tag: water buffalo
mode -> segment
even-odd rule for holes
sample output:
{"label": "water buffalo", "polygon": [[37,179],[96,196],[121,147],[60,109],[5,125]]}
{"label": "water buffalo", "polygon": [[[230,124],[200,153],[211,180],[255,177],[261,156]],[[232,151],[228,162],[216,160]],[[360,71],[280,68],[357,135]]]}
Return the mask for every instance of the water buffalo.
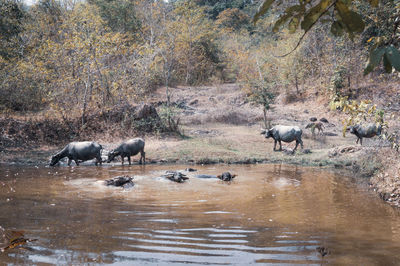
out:
{"label": "water buffalo", "polygon": [[59,152],[52,157],[50,164],[50,166],[53,166],[59,162],[63,157],[68,157],[68,165],[70,165],[73,159],[77,166],[80,162],[85,161],[96,158],[96,163],[94,164],[102,163],[101,155],[101,151],[102,147],[101,145],[95,142],[89,141],[85,141],[83,142],[72,142],[67,145]]}
{"label": "water buffalo", "polygon": [[162,176],[170,180],[178,183],[182,183],[189,179],[186,175],[178,171],[167,171],[165,172],[167,173]]}
{"label": "water buffalo", "polygon": [[109,163],[117,156],[121,156],[122,162],[123,165],[124,163],[124,157],[128,157],[129,166],[130,164],[131,166],[131,161],[130,156],[134,156],[140,152],[141,154],[139,164],[142,164],[142,160],[143,158],[143,163],[145,163],[145,154],[144,149],[145,143],[143,139],[139,138],[135,138],[129,140],[122,143],[115,149],[110,151],[108,155],[108,159],[107,162]]}
{"label": "water buffalo", "polygon": [[229,172],[226,172],[222,173],[223,174],[217,176],[217,178],[221,179],[223,181],[230,181],[237,176],[236,174],[232,174]]}
{"label": "water buffalo", "polygon": [[229,172],[225,172],[220,175],[213,175],[203,174],[195,175],[196,178],[208,179],[215,178],[221,179],[223,181],[230,181],[237,176],[236,174],[232,174]]}
{"label": "water buffalo", "polygon": [[362,139],[365,138],[371,138],[377,135],[379,135],[381,134],[382,126],[380,125],[377,126],[375,123],[368,123],[370,124],[362,125],[358,124],[350,127],[350,133],[356,135],[357,137],[356,144],[357,144],[359,140],[361,145],[362,145]]}
{"label": "water buffalo", "polygon": [[315,131],[315,129],[318,129],[318,134],[321,134],[321,132],[323,133],[324,124],[323,126],[322,122],[310,122],[312,123],[307,124],[305,128],[307,129],[310,128],[313,135],[314,135]]}
{"label": "water buffalo", "polygon": [[108,186],[114,186],[118,187],[129,188],[134,186],[133,179],[132,177],[128,176],[118,176],[110,179],[106,180],[105,181],[105,185]]}
{"label": "water buffalo", "polygon": [[302,149],[303,149],[303,143],[301,139],[302,134],[302,130],[299,127],[295,126],[288,126],[278,125],[268,130],[263,130],[260,134],[264,134],[266,139],[267,138],[272,137],[274,140],[274,151],[276,151],[276,145],[278,141],[280,146],[279,152],[280,151],[282,151],[282,146],[281,141],[288,142],[296,141],[296,145],[293,151],[294,152],[297,148],[298,144],[300,144]]}

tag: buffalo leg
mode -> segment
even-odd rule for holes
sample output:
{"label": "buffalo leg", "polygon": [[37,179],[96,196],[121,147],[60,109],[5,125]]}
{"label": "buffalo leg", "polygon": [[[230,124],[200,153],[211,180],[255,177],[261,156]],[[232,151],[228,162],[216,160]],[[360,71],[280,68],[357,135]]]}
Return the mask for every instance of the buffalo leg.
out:
{"label": "buffalo leg", "polygon": [[122,165],[124,164],[124,156],[121,155]]}
{"label": "buffalo leg", "polygon": [[356,143],[357,145],[360,139],[357,137]]}
{"label": "buffalo leg", "polygon": [[360,145],[362,145],[362,138],[360,138]]}
{"label": "buffalo leg", "polygon": [[141,151],[141,157],[139,163],[140,164],[142,164],[142,158],[143,160],[143,164],[145,164],[145,152],[143,151]]}
{"label": "buffalo leg", "polygon": [[282,151],[282,145],[280,139],[279,142],[280,147],[279,151]]}
{"label": "buffalo leg", "polygon": [[71,164],[72,160],[71,158],[68,158],[68,166],[72,165]]}
{"label": "buffalo leg", "polygon": [[101,153],[99,153],[101,152],[97,153],[96,157],[96,161],[95,165],[97,166],[99,162],[100,165],[102,165],[102,162]]}
{"label": "buffalo leg", "polygon": [[294,153],[298,146],[299,142],[300,141],[296,140],[296,144],[294,150],[293,148],[293,153]]}
{"label": "buffalo leg", "polygon": [[128,158],[129,165],[131,165],[131,157],[129,155]]}
{"label": "buffalo leg", "polygon": [[79,160],[78,159],[74,159],[75,162],[78,167],[79,165]]}
{"label": "buffalo leg", "polygon": [[274,140],[274,149],[272,150],[276,151],[276,148],[277,140]]}

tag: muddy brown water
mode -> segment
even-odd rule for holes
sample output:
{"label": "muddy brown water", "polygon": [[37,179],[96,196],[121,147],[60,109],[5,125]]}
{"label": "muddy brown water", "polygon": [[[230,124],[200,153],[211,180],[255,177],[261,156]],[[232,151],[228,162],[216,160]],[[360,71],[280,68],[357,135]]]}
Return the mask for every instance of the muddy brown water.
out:
{"label": "muddy brown water", "polygon": [[[192,177],[185,183],[178,184],[158,176],[166,170],[184,169],[188,166],[122,166],[36,167],[0,165],[0,226],[9,230],[24,230],[26,237],[39,239],[20,248],[7,250],[0,254],[0,264],[17,265],[79,265],[83,264],[150,265],[179,265],[183,264],[242,265],[259,263],[265,265],[321,264],[340,265],[400,265],[400,212],[385,204],[372,193],[362,189],[348,177],[324,170],[281,165],[261,165],[231,166],[227,165],[197,166],[198,174],[217,174],[228,170],[239,175],[233,182],[228,183],[215,179],[200,179]],[[103,180],[120,175],[134,175],[135,186],[128,190],[103,186]],[[315,249],[320,246],[328,248],[331,253],[323,258]]]}

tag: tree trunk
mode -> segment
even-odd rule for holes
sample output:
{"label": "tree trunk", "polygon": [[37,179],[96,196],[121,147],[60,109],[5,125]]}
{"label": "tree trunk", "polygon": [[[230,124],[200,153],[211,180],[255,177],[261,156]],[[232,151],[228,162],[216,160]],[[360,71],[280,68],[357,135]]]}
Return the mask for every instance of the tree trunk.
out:
{"label": "tree trunk", "polygon": [[150,25],[150,47],[153,47],[154,38],[153,21],[153,1],[150,1],[150,22],[151,20]]}
{"label": "tree trunk", "polygon": [[102,96],[103,108],[106,104],[106,102],[111,96],[110,89],[109,87],[107,78],[102,75],[100,68],[95,56],[95,52],[93,52],[94,60],[96,67],[98,74],[99,72],[99,77],[100,83],[103,89],[105,89],[105,93],[104,91],[101,91]]}
{"label": "tree trunk", "polygon": [[264,106],[263,111],[264,125],[265,128],[268,129],[267,120],[266,112],[266,108]]}
{"label": "tree trunk", "polygon": [[257,55],[256,57],[256,61],[259,77],[261,82],[264,83],[264,79],[262,74],[260,65],[258,59]]}
{"label": "tree trunk", "polygon": [[165,56],[164,61],[165,59],[164,66],[166,70],[165,71],[165,84],[166,88],[167,106],[167,117],[168,127],[171,128],[171,122],[170,105],[170,93],[169,88],[170,70],[170,65],[168,61]]}
{"label": "tree trunk", "polygon": [[85,83],[85,89],[83,101],[83,107],[81,121],[82,119],[82,127],[86,122],[86,113],[88,98],[90,99],[91,91],[91,81],[90,64],[88,67],[87,80]]}

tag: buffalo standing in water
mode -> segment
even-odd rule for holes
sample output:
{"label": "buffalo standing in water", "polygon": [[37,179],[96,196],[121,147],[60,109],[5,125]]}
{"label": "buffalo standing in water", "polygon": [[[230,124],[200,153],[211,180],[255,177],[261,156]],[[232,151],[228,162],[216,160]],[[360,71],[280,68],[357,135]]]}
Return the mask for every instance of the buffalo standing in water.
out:
{"label": "buffalo standing in water", "polygon": [[72,142],[67,145],[59,152],[52,157],[50,164],[50,166],[53,166],[59,162],[63,158],[68,157],[68,165],[69,167],[73,159],[78,166],[80,162],[90,160],[96,158],[96,163],[94,164],[102,163],[101,155],[101,151],[102,147],[101,145],[95,142],[89,141],[82,142]]}
{"label": "buffalo standing in water", "polygon": [[357,144],[359,140],[361,145],[362,145],[362,140],[364,137],[367,138],[371,138],[377,135],[379,135],[381,134],[382,126],[380,125],[377,126],[375,123],[369,123],[371,124],[363,125],[357,124],[357,125],[350,127],[350,133],[356,135],[357,137],[356,144]]}
{"label": "buffalo standing in water", "polygon": [[141,154],[139,164],[142,164],[142,160],[143,158],[143,163],[145,163],[145,154],[144,149],[145,143],[143,139],[139,138],[135,138],[129,140],[122,143],[115,149],[109,152],[107,162],[109,163],[117,156],[121,156],[122,162],[123,165],[124,163],[124,157],[128,157],[129,166],[130,164],[131,166],[131,161],[130,156],[134,156],[140,152]]}
{"label": "buffalo standing in water", "polygon": [[282,151],[282,146],[281,141],[289,143],[289,142],[296,141],[296,145],[293,151],[293,152],[297,149],[298,145],[299,144],[300,144],[302,149],[303,149],[303,143],[301,138],[302,134],[302,130],[297,126],[288,126],[278,125],[268,130],[262,130],[261,134],[264,134],[266,139],[267,138],[272,137],[274,140],[274,151],[276,151],[276,145],[278,141],[280,146],[279,152],[280,151]]}

